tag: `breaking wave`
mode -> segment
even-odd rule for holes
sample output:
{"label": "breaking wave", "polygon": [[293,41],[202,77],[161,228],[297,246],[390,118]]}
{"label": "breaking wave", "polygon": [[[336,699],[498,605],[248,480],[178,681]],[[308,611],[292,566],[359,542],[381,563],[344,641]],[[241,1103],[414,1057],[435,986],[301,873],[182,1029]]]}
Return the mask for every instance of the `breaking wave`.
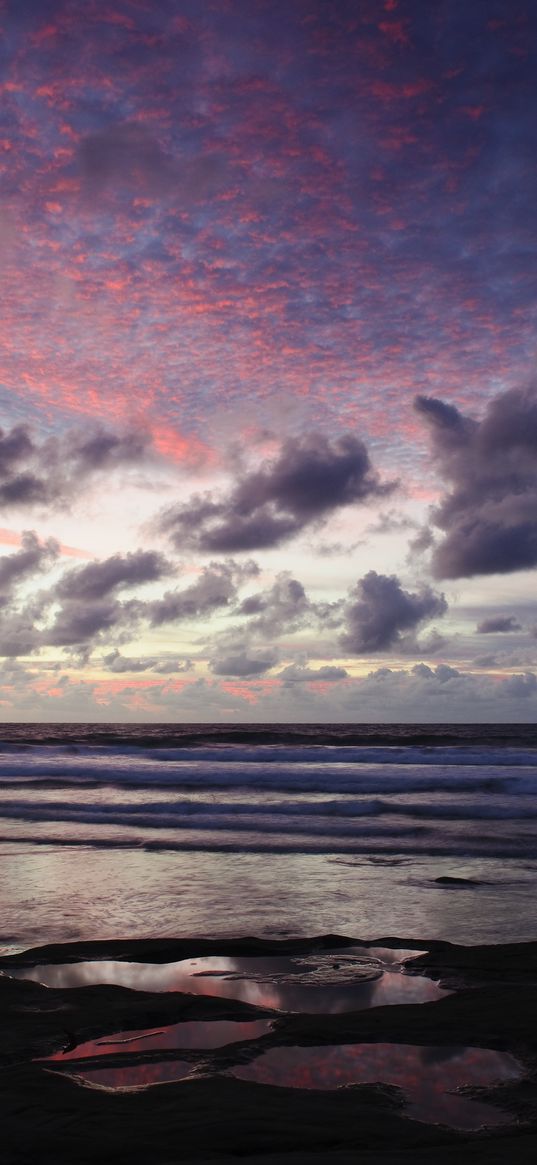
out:
{"label": "breaking wave", "polygon": [[229,742],[214,726],[210,740],[181,741],[152,731],[151,739],[139,741],[136,735],[103,743],[101,731],[77,741],[73,726],[66,740],[43,738],[43,729],[32,737],[31,725],[25,739],[7,739],[0,747],[0,842],[5,843],[234,852],[273,852],[486,854],[537,857],[537,750],[528,737],[518,746],[513,735],[506,741],[458,743],[356,743],[310,740],[259,743],[255,738]]}

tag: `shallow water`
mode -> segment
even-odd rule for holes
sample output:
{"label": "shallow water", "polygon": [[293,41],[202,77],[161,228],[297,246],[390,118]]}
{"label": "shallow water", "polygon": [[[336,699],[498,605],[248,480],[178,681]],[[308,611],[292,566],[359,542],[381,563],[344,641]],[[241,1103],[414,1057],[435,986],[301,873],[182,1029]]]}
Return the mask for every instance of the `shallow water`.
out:
{"label": "shallow water", "polygon": [[9,973],[16,977],[30,979],[54,988],[71,988],[100,983],[109,983],[143,991],[161,992],[176,991],[235,999],[259,1006],[285,1011],[333,1014],[385,1005],[430,1002],[449,994],[429,978],[403,974],[400,959],[420,952],[373,948],[368,952],[350,953],[348,948],[344,952],[338,951],[312,956],[249,958],[211,956],[161,964],[139,963],[105,960],[14,969]]}
{"label": "shallow water", "polygon": [[99,1069],[77,1068],[73,1071],[74,1077],[94,1087],[102,1087],[107,1089],[144,1088],[156,1085],[181,1081],[195,1073],[195,1065],[190,1061],[178,1059],[172,1061],[141,1064],[116,1068],[103,1068]]}
{"label": "shallow water", "polygon": [[[48,942],[156,935],[302,935],[335,931],[369,939],[392,933],[465,943],[520,941],[535,938],[533,896],[537,862],[537,733],[532,726],[272,726],[25,726],[3,726],[4,744],[0,743],[0,866],[3,892],[0,907],[0,948],[6,952]],[[436,879],[445,875],[473,879],[473,886],[439,885]]]}
{"label": "shallow water", "polygon": [[56,1061],[61,1064],[86,1057],[109,1056],[124,1052],[132,1054],[157,1050],[219,1048],[235,1042],[258,1038],[271,1030],[272,1025],[270,1020],[240,1021],[219,1020],[207,1021],[196,1020],[182,1022],[161,1027],[118,1032],[96,1040],[83,1042],[64,1052],[59,1052],[47,1058],[48,1062]]}
{"label": "shallow water", "polygon": [[[452,1092],[463,1085],[482,1086],[521,1078],[521,1067],[511,1055],[491,1050],[468,1047],[427,1047],[382,1043],[315,1047],[276,1047],[261,1053],[251,1061],[230,1067],[223,1074],[264,1085],[292,1088],[330,1090],[361,1084],[377,1082],[399,1086],[404,1094],[406,1115],[418,1120],[469,1130],[506,1123],[513,1118],[499,1108]],[[197,1062],[181,1058],[182,1049],[232,1047],[234,1041],[258,1038],[270,1029],[270,1022],[239,1023],[198,1021],[188,1024],[177,1024],[163,1029],[126,1033],[81,1045],[66,1054],[59,1053],[50,1060],[66,1066],[72,1061],[74,1078],[92,1086],[109,1089],[140,1088],[182,1080],[199,1074]],[[111,1057],[124,1052],[134,1054],[168,1052],[168,1058],[109,1066],[105,1064],[92,1065],[91,1059],[79,1063],[82,1056]],[[210,1067],[202,1066],[202,1075],[212,1074]]]}
{"label": "shallow water", "polygon": [[[6,953],[45,943],[107,938],[188,935],[226,937],[248,934],[271,937],[335,932],[373,940],[381,935],[402,934],[415,939],[443,938],[462,943],[525,941],[535,939],[534,894],[537,863],[517,863],[467,860],[403,858],[341,857],[302,854],[278,855],[187,853],[149,853],[139,849],[103,851],[90,848],[13,846],[0,848],[1,897],[0,904],[0,949]],[[488,884],[466,889],[441,887],[433,880],[440,875],[455,875],[481,879]]]}
{"label": "shallow water", "polygon": [[444,1123],[456,1128],[475,1129],[484,1124],[490,1125],[504,1123],[510,1119],[507,1114],[487,1104],[450,1094],[449,1090],[465,1085],[483,1085],[520,1078],[521,1069],[514,1058],[504,1053],[469,1047],[424,1047],[381,1043],[338,1046],[275,1048],[266,1051],[250,1063],[231,1068],[229,1073],[241,1079],[266,1084],[296,1088],[333,1089],[352,1084],[380,1081],[401,1086],[410,1102],[404,1111],[408,1115],[427,1122]]}

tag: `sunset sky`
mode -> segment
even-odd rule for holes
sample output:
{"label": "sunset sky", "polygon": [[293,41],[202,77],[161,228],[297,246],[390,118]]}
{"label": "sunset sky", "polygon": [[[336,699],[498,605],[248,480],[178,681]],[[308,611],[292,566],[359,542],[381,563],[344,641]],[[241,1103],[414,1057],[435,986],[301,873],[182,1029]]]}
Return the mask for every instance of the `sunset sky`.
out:
{"label": "sunset sky", "polygon": [[537,393],[534,386],[537,324],[537,10],[531,0],[12,0],[0,0],[1,55],[0,200],[1,302],[0,389],[0,717],[8,720],[305,721],[526,721],[537,715]]}

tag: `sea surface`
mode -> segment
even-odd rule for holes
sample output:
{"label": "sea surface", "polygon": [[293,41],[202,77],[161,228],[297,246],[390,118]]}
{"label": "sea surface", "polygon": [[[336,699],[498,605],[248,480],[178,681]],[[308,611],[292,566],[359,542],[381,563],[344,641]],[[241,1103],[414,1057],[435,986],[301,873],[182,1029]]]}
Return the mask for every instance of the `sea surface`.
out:
{"label": "sea surface", "polygon": [[537,727],[530,725],[27,725],[0,725],[0,947],[4,953],[46,943],[101,938],[193,935],[278,937],[335,932],[369,940],[393,935],[415,939],[442,938],[469,944],[537,939],[535,884],[537,869]]}

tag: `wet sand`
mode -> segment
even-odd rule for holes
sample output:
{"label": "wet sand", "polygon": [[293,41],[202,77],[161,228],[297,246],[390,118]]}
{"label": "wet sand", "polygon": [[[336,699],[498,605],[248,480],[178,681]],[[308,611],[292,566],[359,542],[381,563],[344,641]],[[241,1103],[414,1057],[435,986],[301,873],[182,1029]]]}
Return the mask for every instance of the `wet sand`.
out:
{"label": "wet sand", "polygon": [[[330,935],[296,941],[176,939],[59,944],[0,959],[0,1113],[2,1121],[2,1165],[70,1165],[74,1162],[159,1163],[256,1161],[268,1165],[418,1163],[522,1163],[537,1160],[537,942],[473,948],[399,937],[380,938],[370,942]],[[380,1005],[329,1013],[279,1010],[216,994],[216,979],[206,976],[202,995],[173,990],[141,991],[111,984],[53,987],[13,975],[36,974],[45,967],[109,960],[135,964],[162,964],[217,956],[240,960],[294,960],[305,984],[313,971],[317,998],[325,977],[329,992],[340,974],[347,992],[354,968],[367,981],[367,957],[378,948],[417,953],[403,973],[427,977],[451,993],[427,1002]],[[260,1083],[234,1075],[266,1056],[284,1056],[286,1048],[305,1058],[313,1050],[373,1045],[412,1045],[436,1061],[456,1048],[487,1049],[516,1058],[517,1074],[499,1084],[467,1085],[461,1092],[491,1114],[490,1126],[470,1131],[410,1117],[404,1087],[372,1082],[319,1088]],[[98,1085],[99,1059],[108,1073],[130,1071],[146,1084],[156,1084],[163,1065],[179,1064],[184,1078],[150,1087],[127,1088]],[[137,1040],[106,1046],[109,1038],[184,1024],[185,1038],[160,1049]],[[185,1037],[197,1024],[240,1025],[232,1042],[206,1047]],[[371,983],[382,974],[372,960]]]}

